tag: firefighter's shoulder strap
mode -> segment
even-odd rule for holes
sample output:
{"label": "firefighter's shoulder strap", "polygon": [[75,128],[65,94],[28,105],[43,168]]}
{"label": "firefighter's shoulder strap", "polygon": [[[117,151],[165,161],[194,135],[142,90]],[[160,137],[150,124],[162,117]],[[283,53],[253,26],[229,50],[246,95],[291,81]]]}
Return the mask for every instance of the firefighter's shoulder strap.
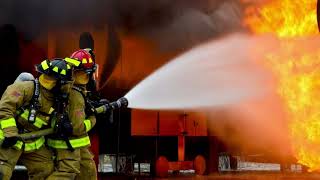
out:
{"label": "firefighter's shoulder strap", "polygon": [[32,100],[34,102],[40,102],[38,101],[40,94],[40,84],[38,79],[36,79],[32,82],[34,82],[34,92]]}
{"label": "firefighter's shoulder strap", "polygon": [[28,121],[32,123],[34,123],[36,118],[36,114],[39,109],[39,104],[40,88],[39,81],[40,80],[36,79],[32,82],[34,82],[34,91],[33,96],[31,100],[31,102],[29,106],[29,112]]}
{"label": "firefighter's shoulder strap", "polygon": [[72,89],[78,92],[82,95],[84,99],[86,99],[86,95],[84,94],[82,89],[78,87],[74,86],[73,85]]}
{"label": "firefighter's shoulder strap", "polygon": [[[18,112],[15,116],[16,119],[22,115],[26,110],[29,111],[28,117],[27,121],[31,123],[34,123],[36,118],[36,114],[39,109],[39,103],[40,89],[39,80],[37,79],[33,79],[35,80],[32,80],[34,84],[34,88],[32,97],[29,103],[26,104],[19,108],[17,112]],[[24,132],[24,128],[19,124],[17,124],[20,134]]]}
{"label": "firefighter's shoulder strap", "polygon": [[26,106],[37,105],[39,105],[40,87],[40,84],[38,79],[34,79],[36,80],[33,80],[34,85],[34,89],[32,97],[30,101],[29,105]]}
{"label": "firefighter's shoulder strap", "polygon": [[[38,79],[34,79],[36,80],[33,80],[34,86],[33,94],[31,99],[29,103],[23,106],[19,109],[19,114],[16,115],[20,116],[26,109],[29,109],[29,113],[28,120],[29,122],[33,120],[30,120],[30,117],[33,116],[32,114],[36,115],[34,114],[37,113],[33,111],[37,111],[39,108],[39,104],[40,88],[40,84]],[[35,115],[34,118],[35,120]]]}

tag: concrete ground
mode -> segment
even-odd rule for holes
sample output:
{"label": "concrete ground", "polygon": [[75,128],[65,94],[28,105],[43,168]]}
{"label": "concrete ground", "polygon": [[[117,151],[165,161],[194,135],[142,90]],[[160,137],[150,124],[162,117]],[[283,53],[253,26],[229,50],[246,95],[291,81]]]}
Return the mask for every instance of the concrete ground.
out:
{"label": "concrete ground", "polygon": [[213,174],[205,176],[189,175],[172,175],[167,178],[160,178],[142,177],[138,177],[130,176],[132,177],[124,176],[105,176],[100,179],[107,180],[111,180],[110,179],[114,180],[118,179],[131,180],[154,180],[152,179],[159,180],[211,180],[320,180],[320,174],[306,173],[305,174],[299,173],[290,174],[272,173],[238,173],[234,174]]}
{"label": "concrete ground", "polygon": [[[292,173],[288,174],[274,173],[255,173],[251,172],[253,173],[244,173],[222,174],[213,174],[205,176],[189,175],[171,175],[167,178],[157,178],[133,176],[128,176],[112,175],[108,174],[99,176],[101,180],[320,180],[320,174],[310,173]],[[27,177],[25,173],[17,173],[17,171],[14,175],[13,180],[22,180],[26,179],[27,180]]]}

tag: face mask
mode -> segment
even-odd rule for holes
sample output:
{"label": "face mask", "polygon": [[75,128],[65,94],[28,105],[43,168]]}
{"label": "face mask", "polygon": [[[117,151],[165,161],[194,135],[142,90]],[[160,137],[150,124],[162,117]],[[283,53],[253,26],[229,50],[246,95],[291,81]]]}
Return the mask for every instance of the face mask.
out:
{"label": "face mask", "polygon": [[45,88],[49,90],[51,90],[56,84],[56,79],[52,77],[45,74],[41,74],[43,75],[40,75],[39,80],[40,84]]}
{"label": "face mask", "polygon": [[77,84],[84,85],[88,83],[89,81],[89,75],[83,71],[76,71],[74,74],[74,76],[75,82],[73,83]]}

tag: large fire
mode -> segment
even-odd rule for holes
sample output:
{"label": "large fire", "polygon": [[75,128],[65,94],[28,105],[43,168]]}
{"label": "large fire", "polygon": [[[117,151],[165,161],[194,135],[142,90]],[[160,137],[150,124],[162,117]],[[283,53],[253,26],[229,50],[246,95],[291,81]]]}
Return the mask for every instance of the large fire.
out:
{"label": "large fire", "polygon": [[317,25],[316,8],[317,0],[269,0],[257,6],[251,6],[246,9],[246,15],[243,22],[256,34],[269,33],[276,35],[281,42],[279,52],[271,53],[266,55],[267,63],[278,78],[279,82],[277,91],[282,98],[284,100],[290,121],[289,127],[291,132],[290,136],[292,141],[292,149],[298,162],[308,167],[310,171],[320,170],[320,70],[319,66],[320,58],[320,53],[319,49],[310,51],[307,50],[308,48],[298,43],[298,38],[314,38],[319,35]]}

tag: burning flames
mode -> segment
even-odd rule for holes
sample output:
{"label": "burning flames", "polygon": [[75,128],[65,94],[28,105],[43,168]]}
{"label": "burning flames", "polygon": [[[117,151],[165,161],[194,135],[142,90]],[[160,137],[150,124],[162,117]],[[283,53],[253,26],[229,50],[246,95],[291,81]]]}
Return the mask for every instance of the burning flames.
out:
{"label": "burning flames", "polygon": [[320,170],[320,67],[320,49],[315,49],[309,50],[304,46],[300,44],[298,39],[313,39],[319,36],[317,25],[316,8],[317,0],[270,0],[258,6],[251,6],[246,9],[246,15],[244,19],[244,24],[250,28],[252,32],[256,34],[269,33],[276,35],[281,42],[279,52],[274,52],[266,55],[267,64],[278,78],[279,82],[277,91],[285,103],[289,119],[290,136],[292,141],[292,150],[299,163],[309,167],[310,171]]}
{"label": "burning flames", "polygon": [[258,34],[265,33],[275,33],[278,37],[283,38],[288,38],[314,35],[318,34],[316,12],[316,8],[317,0],[301,0],[297,1],[287,0],[270,0],[263,4],[259,7],[251,6],[246,9],[246,17],[244,23],[250,27],[252,31]]}

